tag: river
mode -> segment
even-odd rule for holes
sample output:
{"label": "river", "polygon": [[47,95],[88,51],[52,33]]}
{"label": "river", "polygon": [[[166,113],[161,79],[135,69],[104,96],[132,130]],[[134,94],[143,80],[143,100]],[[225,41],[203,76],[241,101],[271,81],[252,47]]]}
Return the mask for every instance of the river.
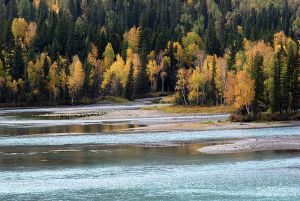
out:
{"label": "river", "polygon": [[208,200],[249,201],[253,200],[272,201],[300,201],[300,153],[296,151],[271,151],[247,153],[210,155],[199,153],[198,148],[213,144],[217,144],[236,139],[289,136],[300,136],[300,126],[273,128],[268,128],[180,132],[123,132],[124,129],[142,126],[133,124],[108,124],[68,120],[59,120],[55,123],[41,123],[40,119],[32,118],[33,114],[44,112],[39,110],[29,111],[19,110],[7,111],[2,111],[0,122],[0,200],[103,200],[107,201],[112,200]]}

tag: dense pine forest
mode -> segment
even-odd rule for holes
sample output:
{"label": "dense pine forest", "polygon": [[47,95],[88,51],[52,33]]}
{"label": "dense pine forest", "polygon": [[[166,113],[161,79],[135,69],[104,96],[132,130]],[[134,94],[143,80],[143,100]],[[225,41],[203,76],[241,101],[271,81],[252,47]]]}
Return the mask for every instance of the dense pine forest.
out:
{"label": "dense pine forest", "polygon": [[95,102],[105,96],[124,97],[129,100],[159,93],[176,93],[176,103],[186,105],[233,105],[247,113],[257,114],[261,111],[268,111],[284,113],[292,113],[297,111],[300,105],[300,1],[295,0],[122,0],[0,0],[0,102],[6,105],[47,105],[88,103]]}

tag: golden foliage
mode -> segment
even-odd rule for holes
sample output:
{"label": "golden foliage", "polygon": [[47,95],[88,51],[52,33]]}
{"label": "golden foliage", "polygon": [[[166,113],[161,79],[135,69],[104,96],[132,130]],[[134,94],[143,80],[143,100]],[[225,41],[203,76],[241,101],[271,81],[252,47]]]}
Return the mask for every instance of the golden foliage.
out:
{"label": "golden foliage", "polygon": [[70,74],[68,77],[68,85],[70,92],[71,95],[72,93],[72,100],[76,94],[76,93],[80,91],[83,85],[85,76],[85,72],[84,72],[82,64],[78,56],[76,54],[73,58],[73,61],[69,67]]}
{"label": "golden foliage", "polygon": [[228,68],[228,64],[225,58],[221,57],[217,57],[216,60],[216,67],[217,67],[216,71],[216,75],[215,82],[216,80],[216,85],[218,92],[222,94],[224,90],[226,82],[226,76]]}
{"label": "golden foliage", "polygon": [[236,96],[236,100],[235,104],[236,108],[240,108],[243,106],[248,106],[252,103],[254,96],[254,82],[251,78],[250,75],[243,71],[239,71],[237,75],[237,83],[235,92]]}
{"label": "golden foliage", "polygon": [[151,82],[151,88],[154,93],[157,89],[157,83],[158,77],[160,70],[159,66],[158,66],[156,61],[154,60],[150,60],[147,65],[147,73]]}
{"label": "golden foliage", "polygon": [[36,35],[37,24],[34,22],[30,22],[28,26],[27,30],[25,34],[25,43],[28,47],[32,42],[32,41]]}
{"label": "golden foliage", "polygon": [[31,60],[28,64],[27,74],[28,72],[28,78],[32,91],[35,91],[35,95],[38,95],[40,91],[39,90],[41,82],[45,79],[44,70],[45,63],[46,61],[49,65],[51,64],[51,60],[49,56],[45,53],[42,53],[42,54],[38,56],[35,63],[32,61]]}
{"label": "golden foliage", "polygon": [[58,63],[56,62],[54,62],[51,66],[49,70],[48,77],[48,87],[49,91],[53,94],[54,101],[55,100],[59,93],[59,80]]}
{"label": "golden foliage", "polygon": [[137,77],[139,73],[141,65],[141,63],[140,58],[138,53],[133,53],[133,52],[129,47],[127,50],[126,68],[126,69],[130,69],[130,66],[133,65],[134,69],[134,79],[137,79]]}
{"label": "golden foliage", "polygon": [[115,57],[114,51],[111,43],[108,43],[105,49],[105,52],[103,53],[104,61],[104,71],[108,70],[110,66],[111,66],[114,61]]}
{"label": "golden foliage", "polygon": [[186,36],[184,38],[183,36],[182,43],[185,48],[186,48],[190,45],[195,44],[200,48],[203,48],[204,44],[202,39],[197,33],[193,32],[188,32]]}
{"label": "golden foliage", "polygon": [[184,63],[185,61],[185,57],[184,50],[181,45],[180,43],[176,42],[175,43],[174,41],[173,46],[176,51],[175,54],[176,58],[180,63]]}
{"label": "golden foliage", "polygon": [[99,53],[97,48],[93,43],[91,46],[91,49],[88,55],[88,59],[87,57],[88,62],[91,66],[90,74],[89,75],[89,79],[88,83],[90,87],[94,84],[95,80],[96,82],[100,82],[100,79],[103,73],[102,64],[100,60],[98,59]]}
{"label": "golden foliage", "polygon": [[188,70],[181,68],[180,70],[179,68],[177,75],[176,90],[178,91],[177,98],[182,100],[186,106],[188,104],[186,98],[187,94],[187,90],[186,90],[188,86],[188,79],[190,72]]}
{"label": "golden foliage", "polygon": [[104,74],[104,76],[102,84],[102,88],[105,89],[109,84],[113,76],[117,77],[116,78],[120,83],[122,87],[125,87],[125,83],[126,84],[129,71],[128,65],[127,67],[122,57],[118,54],[116,60],[111,66]]}
{"label": "golden foliage", "polygon": [[24,18],[14,18],[14,20],[13,20],[11,29],[15,39],[21,39],[25,38],[26,32],[27,32],[28,24]]}
{"label": "golden foliage", "polygon": [[236,75],[232,72],[228,72],[226,82],[224,94],[224,96],[226,99],[227,104],[232,105],[234,104],[235,98],[235,91],[236,79]]}
{"label": "golden foliage", "polygon": [[228,104],[233,104],[236,109],[242,109],[244,106],[249,114],[249,106],[251,105],[254,98],[254,80],[252,80],[248,73],[244,71],[239,71],[236,76],[232,73],[228,73],[228,76],[225,91],[225,96]]}
{"label": "golden foliage", "polygon": [[124,34],[124,41],[128,43],[128,47],[135,53],[138,51],[139,41],[139,29],[134,26],[135,27],[132,27],[129,31]]}
{"label": "golden foliage", "polygon": [[199,103],[199,99],[201,87],[205,84],[205,75],[201,71],[199,67],[197,67],[194,71],[193,69],[191,76],[189,78],[189,90],[190,92],[188,97],[189,101],[197,104]]}

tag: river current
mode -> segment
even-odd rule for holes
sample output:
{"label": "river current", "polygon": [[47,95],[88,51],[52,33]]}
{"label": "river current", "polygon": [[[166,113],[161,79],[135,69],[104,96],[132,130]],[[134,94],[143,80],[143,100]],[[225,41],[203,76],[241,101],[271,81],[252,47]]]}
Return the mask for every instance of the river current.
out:
{"label": "river current", "polygon": [[[247,153],[210,155],[201,153],[197,150],[204,146],[221,143],[236,139],[289,136],[300,136],[300,126],[289,127],[234,130],[224,130],[189,132],[133,133],[127,133],[118,132],[120,128],[131,128],[140,125],[104,125],[75,123],[66,125],[53,125],[49,124],[36,126],[33,119],[30,124],[7,124],[7,119],[0,119],[0,200],[105,200],[146,200],[208,200],[249,201],[253,200],[272,201],[300,201],[300,153],[296,151],[271,151]],[[13,115],[18,115],[15,110]]]}

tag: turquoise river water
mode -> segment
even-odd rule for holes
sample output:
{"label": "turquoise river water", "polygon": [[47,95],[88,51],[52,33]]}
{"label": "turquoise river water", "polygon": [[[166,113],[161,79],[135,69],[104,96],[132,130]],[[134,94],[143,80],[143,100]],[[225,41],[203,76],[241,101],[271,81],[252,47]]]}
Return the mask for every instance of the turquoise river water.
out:
{"label": "turquoise river water", "polygon": [[[55,125],[47,125],[36,128],[32,126],[16,126],[4,124],[0,123],[0,200],[41,200],[45,201],[72,200],[102,200],[106,201],[129,200],[145,201],[156,200],[176,201],[181,200],[252,201],[300,201],[300,152],[294,151],[274,151],[234,154],[209,155],[199,153],[198,149],[209,144],[223,143],[227,140],[247,138],[272,136],[276,137],[285,136],[300,136],[300,127],[264,128],[260,129],[187,132],[150,133],[125,133],[113,132],[113,129],[119,129],[119,125],[99,126],[92,124],[68,125],[67,131]],[[127,127],[131,128],[137,125],[124,125],[120,128]]]}

